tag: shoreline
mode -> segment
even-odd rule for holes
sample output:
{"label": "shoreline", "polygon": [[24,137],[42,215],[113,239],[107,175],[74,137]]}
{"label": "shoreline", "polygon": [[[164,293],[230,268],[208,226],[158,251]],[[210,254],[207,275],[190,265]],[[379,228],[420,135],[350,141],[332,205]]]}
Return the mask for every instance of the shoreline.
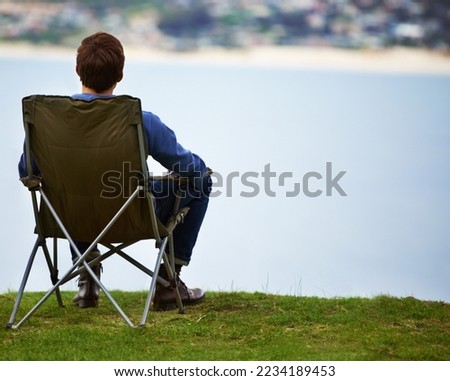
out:
{"label": "shoreline", "polygon": [[[352,50],[324,47],[298,47],[262,46],[229,50],[221,48],[205,48],[189,52],[174,52],[148,49],[124,45],[125,53],[128,62],[133,61],[160,64],[181,64],[253,67],[287,69],[336,70],[390,73],[421,74],[437,74],[450,75],[450,55],[444,53],[412,48],[394,48],[376,51],[372,50]],[[6,58],[58,60],[75,60],[76,48],[72,48],[53,46],[42,46],[25,43],[0,43],[0,58]]]}

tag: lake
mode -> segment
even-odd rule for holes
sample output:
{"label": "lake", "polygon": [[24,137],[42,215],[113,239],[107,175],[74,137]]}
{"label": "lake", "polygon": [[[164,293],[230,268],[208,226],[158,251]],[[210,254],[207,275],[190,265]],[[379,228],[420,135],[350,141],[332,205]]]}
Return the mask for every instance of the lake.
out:
{"label": "lake", "polygon": [[[129,60],[126,64],[125,78],[115,93],[140,96],[144,109],[154,112],[177,133],[180,143],[200,155],[215,172],[213,196],[190,267],[183,270],[182,278],[189,286],[222,291],[255,291],[295,295],[330,297],[390,295],[402,297],[411,296],[421,299],[450,301],[450,75],[437,75],[246,67],[219,65],[156,63]],[[0,292],[18,289],[24,268],[35,239],[30,196],[18,180],[17,165],[24,137],[21,116],[21,97],[36,93],[70,95],[81,91],[71,58],[46,59],[34,58],[0,58],[2,82],[1,103],[2,137],[1,142],[3,183],[1,223]],[[105,263],[102,280],[111,289],[139,290],[148,288],[149,280],[118,258]],[[44,290],[50,287],[43,258],[39,257],[29,280],[29,290]],[[142,242],[130,252],[141,259],[154,254],[154,245]],[[66,242],[61,242],[62,267],[70,262],[70,256]],[[151,168],[157,173],[161,169],[150,161]],[[73,280],[65,289],[76,289]]]}

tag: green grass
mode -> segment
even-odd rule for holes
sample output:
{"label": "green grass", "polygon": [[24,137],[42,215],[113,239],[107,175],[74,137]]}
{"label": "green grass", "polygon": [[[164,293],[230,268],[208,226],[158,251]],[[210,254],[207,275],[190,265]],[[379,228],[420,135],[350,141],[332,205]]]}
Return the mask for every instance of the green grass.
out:
{"label": "green grass", "polygon": [[[310,297],[281,296],[264,294],[208,292],[206,301],[196,306],[188,307],[184,316],[174,312],[150,312],[147,327],[130,329],[102,294],[99,308],[81,310],[69,302],[75,293],[63,292],[66,308],[58,307],[54,295],[18,330],[0,329],[0,360],[263,360],[450,360],[450,305],[445,303],[420,301],[413,298],[396,298],[385,296],[370,298],[340,298],[330,299]],[[138,322],[143,309],[146,293],[113,291],[112,294],[134,322]],[[0,294],[0,320],[6,325],[14,303],[15,293]],[[19,317],[38,300],[42,293],[25,293]]]}

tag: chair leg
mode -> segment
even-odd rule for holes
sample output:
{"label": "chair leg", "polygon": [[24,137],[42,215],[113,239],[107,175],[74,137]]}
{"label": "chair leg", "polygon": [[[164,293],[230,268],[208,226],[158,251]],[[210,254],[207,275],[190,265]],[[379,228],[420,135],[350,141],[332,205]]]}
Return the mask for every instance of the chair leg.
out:
{"label": "chair leg", "polygon": [[129,318],[122,309],[109,292],[101,282],[90,266],[86,260],[87,254],[91,251],[93,246],[99,242],[95,241],[83,254],[81,254],[71,238],[70,243],[76,252],[78,257],[78,260],[65,275],[61,279],[48,293],[43,299],[42,302],[44,302],[47,295],[53,291],[57,287],[61,284],[66,282],[68,278],[70,278],[73,271],[81,262],[84,267],[84,271],[87,271],[89,275],[92,279],[99,287],[103,292],[107,298],[111,303],[124,320],[130,327],[134,327],[134,325]]}
{"label": "chair leg", "polygon": [[[179,290],[179,286],[177,280],[176,281],[175,263],[174,248],[173,235],[170,235],[169,242],[169,262],[171,270],[172,277],[170,281],[175,284],[174,291],[179,314],[184,314],[184,308]],[[164,260],[165,264],[167,260],[167,255]]]}
{"label": "chair leg", "polygon": [[[53,252],[53,262],[52,262],[48,248],[45,239],[42,244],[42,247],[47,264],[50,274],[52,285],[55,285],[58,281],[58,279],[57,252],[56,237],[54,241]],[[59,307],[64,307],[64,305],[59,286],[55,291]]]}
{"label": "chair leg", "polygon": [[148,315],[150,308],[150,306],[154,296],[157,280],[157,275],[159,272],[160,267],[166,246],[168,241],[168,237],[165,237],[162,241],[159,250],[154,270],[154,274],[152,277],[151,283],[147,297],[143,314],[139,326],[142,327],[145,325]]}
{"label": "chair leg", "polygon": [[[22,281],[19,289],[14,308],[9,321],[7,324],[7,328],[13,328],[15,319],[18,311],[29,276],[35,258],[39,247],[43,247],[42,248],[44,255],[50,274],[51,281],[54,286],[58,281],[57,254],[57,249],[56,242],[54,242],[53,263],[45,239],[38,237],[36,241],[28,261]],[[55,290],[58,303],[59,307],[64,307],[64,305],[59,286]]]}
{"label": "chair leg", "polygon": [[38,237],[35,243],[31,253],[25,270],[15,303],[12,313],[8,322],[5,328],[13,328],[15,319],[21,302],[27,281],[38,249],[42,242],[40,238]]}

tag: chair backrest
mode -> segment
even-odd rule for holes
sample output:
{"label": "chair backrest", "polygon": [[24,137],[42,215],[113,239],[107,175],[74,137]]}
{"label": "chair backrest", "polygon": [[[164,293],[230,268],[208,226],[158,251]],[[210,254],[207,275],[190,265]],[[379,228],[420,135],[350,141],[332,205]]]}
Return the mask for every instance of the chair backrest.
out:
{"label": "chair backrest", "polygon": [[[27,156],[33,158],[43,178],[42,187],[64,225],[74,240],[92,242],[112,218],[143,179],[147,179],[146,150],[147,145],[142,123],[142,113],[139,99],[128,96],[119,96],[86,101],[64,96],[33,95],[23,99],[22,103],[27,145]],[[126,242],[150,238],[154,238],[154,227],[149,214],[153,211],[150,198],[143,196],[135,198],[128,208],[100,241],[109,243]],[[64,237],[48,209],[41,203],[38,223],[44,236],[49,237]],[[157,230],[164,235],[164,227],[158,222]]]}

